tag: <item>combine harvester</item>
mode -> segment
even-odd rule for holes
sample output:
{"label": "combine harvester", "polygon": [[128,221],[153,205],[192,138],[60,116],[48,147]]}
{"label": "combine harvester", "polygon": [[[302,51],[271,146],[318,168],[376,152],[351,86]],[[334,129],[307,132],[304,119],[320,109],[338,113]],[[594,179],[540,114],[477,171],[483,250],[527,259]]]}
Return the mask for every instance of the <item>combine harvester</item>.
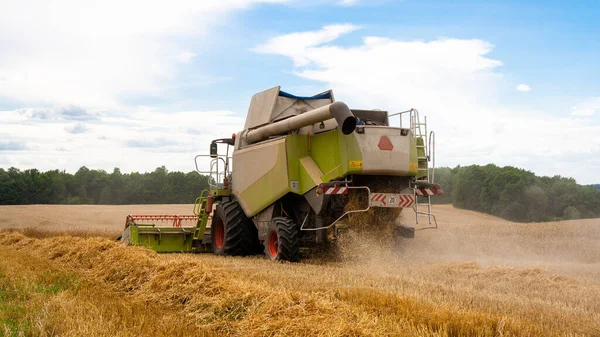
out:
{"label": "combine harvester", "polygon": [[[347,225],[348,214],[373,211],[375,207],[392,208],[413,208],[418,225],[420,216],[426,216],[431,226],[424,228],[438,228],[431,210],[431,196],[443,194],[441,187],[433,182],[434,156],[434,132],[427,133],[426,118],[421,120],[417,110],[413,109],[389,115],[387,111],[350,109],[345,103],[335,101],[331,90],[309,97],[293,96],[276,87],[253,95],[243,130],[231,137],[211,141],[209,155],[195,156],[196,171],[209,176],[209,190],[204,190],[195,202],[192,215],[131,215],[127,217],[124,231],[119,240],[127,244],[145,246],[159,252],[211,252],[218,255],[251,255],[264,251],[267,258],[274,260],[299,261],[301,247],[314,247],[336,239]],[[347,209],[350,193],[360,196],[362,203],[358,209]],[[396,233],[403,237],[414,237],[415,228],[398,225]],[[389,117],[399,116],[399,127],[390,126]],[[209,160],[208,171],[200,169],[198,160]],[[172,226],[155,226],[158,221],[172,221]],[[184,221],[192,221],[196,225],[182,226]],[[223,155],[219,151],[219,145],[226,147]],[[408,127],[403,127],[402,120],[408,119]]]}

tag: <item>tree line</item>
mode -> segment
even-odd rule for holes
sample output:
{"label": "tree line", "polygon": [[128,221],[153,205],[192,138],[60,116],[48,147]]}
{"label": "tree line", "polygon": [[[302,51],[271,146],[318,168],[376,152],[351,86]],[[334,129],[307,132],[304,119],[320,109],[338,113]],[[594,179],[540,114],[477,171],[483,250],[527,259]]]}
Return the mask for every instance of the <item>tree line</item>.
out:
{"label": "tree line", "polygon": [[[556,220],[600,217],[600,185],[581,186],[574,179],[559,176],[549,177],[538,177],[531,172],[513,167],[500,167],[492,164],[483,166],[478,165],[436,168],[435,181],[441,184],[445,195],[432,197],[434,203],[450,203],[459,208],[482,212],[498,216],[508,220],[525,222],[550,221]],[[163,166],[151,172],[122,174],[116,167],[111,174],[103,170],[91,170],[84,166],[74,174],[56,170],[41,172],[36,169],[21,170],[12,167],[7,170],[0,168],[0,204],[5,205],[32,204],[125,204],[192,203],[202,191],[208,188],[208,177],[194,172],[170,172]]]}
{"label": "tree line", "polygon": [[74,175],[64,171],[54,170],[42,172],[36,169],[21,170],[12,167],[7,170],[0,168],[0,204],[5,205],[36,204],[124,204],[193,203],[202,191],[208,187],[208,177],[194,172],[185,173],[181,172],[169,172],[164,166],[157,168],[152,172],[123,174],[116,167],[111,174],[103,170],[91,170],[84,166],[79,169]]}
{"label": "tree line", "polygon": [[432,202],[441,203],[452,203],[455,207],[492,214],[508,220],[522,222],[537,222],[600,217],[600,185],[580,185],[572,178],[558,176],[548,177],[539,177],[529,171],[509,166],[501,167],[491,164],[483,166],[475,165],[451,168],[445,167],[436,169],[434,181],[441,184],[445,195],[432,197]]}

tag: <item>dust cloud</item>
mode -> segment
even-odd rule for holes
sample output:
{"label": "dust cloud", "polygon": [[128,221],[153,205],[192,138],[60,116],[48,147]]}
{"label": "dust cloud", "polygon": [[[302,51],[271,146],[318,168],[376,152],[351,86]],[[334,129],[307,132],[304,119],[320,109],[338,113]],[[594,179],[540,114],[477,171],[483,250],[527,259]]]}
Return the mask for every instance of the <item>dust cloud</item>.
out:
{"label": "dust cloud", "polygon": [[433,212],[436,216],[438,225],[437,229],[418,230],[430,226],[427,217],[420,217],[417,225],[413,209],[405,209],[400,215],[394,214],[391,218],[398,217],[395,222],[416,227],[415,238],[395,240],[391,230],[394,221],[381,215],[361,213],[352,216],[350,220],[353,224],[344,238],[340,240],[340,259],[348,266],[359,266],[385,272],[409,265],[440,263],[474,263],[482,267],[537,268],[545,271],[599,280],[600,273],[600,219],[590,219],[543,223],[515,223],[480,213],[456,209],[448,205],[433,205]]}

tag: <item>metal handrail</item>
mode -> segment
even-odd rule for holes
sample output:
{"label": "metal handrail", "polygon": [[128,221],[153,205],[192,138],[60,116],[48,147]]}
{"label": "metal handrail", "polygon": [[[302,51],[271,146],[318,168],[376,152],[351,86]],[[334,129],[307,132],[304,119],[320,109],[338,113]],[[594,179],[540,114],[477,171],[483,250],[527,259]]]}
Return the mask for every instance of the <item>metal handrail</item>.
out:
{"label": "metal handrail", "polygon": [[203,199],[205,199],[208,197],[209,191],[205,189],[200,193],[200,196],[196,198],[195,202],[194,203],[193,213],[196,215],[200,215]]}
{"label": "metal handrail", "polygon": [[435,135],[434,131],[430,131],[428,142],[429,140],[428,152],[429,152],[428,156],[431,160],[432,163],[431,168],[431,175],[428,174],[428,176],[431,176],[430,183],[434,183],[435,179]]}
{"label": "metal handrail", "polygon": [[[209,177],[209,187],[216,189],[221,182],[222,185],[222,180],[226,177],[231,174],[228,163],[231,157],[224,155],[217,155],[216,159],[213,155],[196,155],[194,159],[196,170],[199,174],[208,175]],[[212,158],[212,159],[209,165],[209,171],[201,171],[198,165],[197,159],[200,157],[208,157]],[[220,173],[219,164],[220,160],[223,164],[224,171]],[[212,184],[211,179],[215,180],[215,184]]]}
{"label": "metal handrail", "polygon": [[[308,213],[304,220],[301,226],[300,230],[309,231],[315,231],[319,230],[326,229],[334,225],[347,215],[352,213],[365,212],[369,210],[371,206],[371,204],[369,201],[367,208],[363,209],[347,211],[334,221],[330,225],[316,228],[303,228],[304,225],[308,217]],[[372,199],[371,198],[371,191],[369,187],[365,186],[350,186],[346,185],[345,187],[349,189],[366,189],[368,193],[368,200]]]}
{"label": "metal handrail", "polygon": [[[417,228],[414,230],[417,231],[431,229],[437,229],[438,227],[437,220],[435,216],[435,215],[430,212],[429,213],[421,212],[417,212],[417,214],[427,215],[428,216],[434,220],[434,226],[425,227]],[[431,222],[428,223],[431,224]]]}
{"label": "metal handrail", "polygon": [[405,111],[403,111],[399,112],[388,115],[388,120],[390,117],[399,116],[399,120],[400,128],[403,128],[402,123],[403,125],[402,119],[402,115],[406,113],[411,113],[411,115],[409,118],[410,126],[409,126],[412,130],[412,113],[417,110],[413,108],[410,109]]}

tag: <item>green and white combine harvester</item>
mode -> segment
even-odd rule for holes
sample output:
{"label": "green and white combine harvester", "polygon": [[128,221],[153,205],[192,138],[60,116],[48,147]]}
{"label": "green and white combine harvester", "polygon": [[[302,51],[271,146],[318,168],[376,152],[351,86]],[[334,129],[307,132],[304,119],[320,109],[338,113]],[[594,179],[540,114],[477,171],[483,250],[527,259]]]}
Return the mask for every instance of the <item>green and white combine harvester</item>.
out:
{"label": "green and white combine harvester", "polygon": [[[128,215],[125,229],[119,240],[127,244],[148,247],[158,252],[184,252],[188,253],[211,252],[218,255],[254,255],[263,251],[267,258],[275,260],[299,261],[301,248],[314,248],[337,239],[347,225],[349,213],[372,212],[374,208],[413,208],[418,225],[420,216],[426,217],[431,229],[438,226],[431,211],[431,196],[443,194],[441,187],[433,182],[434,156],[434,132],[427,133],[426,118],[421,119],[416,108],[389,115],[387,111],[350,109],[346,104],[335,100],[331,90],[309,97],[294,96],[275,87],[253,95],[243,130],[231,137],[211,141],[209,155],[199,155],[195,157],[196,171],[209,177],[209,189],[202,192],[195,202],[192,215]],[[398,224],[396,234],[404,237],[413,237],[415,228]],[[347,207],[352,192],[362,200],[354,210]],[[391,126],[388,118],[398,116],[399,126]],[[173,221],[171,226],[156,226],[159,221]],[[198,162],[203,160],[209,164],[204,170]],[[191,226],[183,226],[184,222],[192,222]],[[225,146],[224,154],[218,152]]]}

